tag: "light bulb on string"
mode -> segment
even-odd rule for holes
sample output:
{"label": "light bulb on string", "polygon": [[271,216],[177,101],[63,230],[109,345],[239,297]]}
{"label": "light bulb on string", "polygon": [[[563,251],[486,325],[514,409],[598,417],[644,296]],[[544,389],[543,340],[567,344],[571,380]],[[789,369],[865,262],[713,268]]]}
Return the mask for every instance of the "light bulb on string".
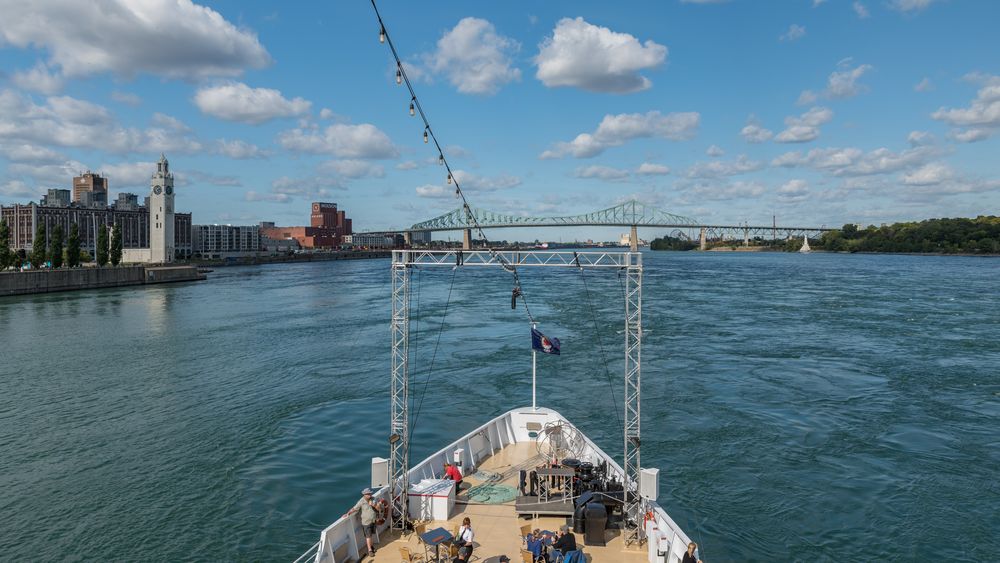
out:
{"label": "light bulb on string", "polygon": [[447,177],[447,184],[449,184],[449,186],[452,182],[452,175],[450,172]]}
{"label": "light bulb on string", "polygon": [[386,32],[384,27],[380,28],[379,38],[379,42],[383,44],[385,43],[386,37]]}
{"label": "light bulb on string", "polygon": [[439,161],[439,165],[444,165],[444,160],[443,153],[440,153],[438,163]]}
{"label": "light bulb on string", "polygon": [[458,198],[460,197],[460,190],[458,186],[456,184],[455,197]]}
{"label": "light bulb on string", "polygon": [[423,133],[423,142],[426,144],[429,140],[428,131],[425,127],[425,131]]}
{"label": "light bulb on string", "polygon": [[[409,115],[411,116],[415,116],[415,105],[413,101],[411,99],[411,102],[409,106]],[[415,100],[415,98],[412,99]]]}
{"label": "light bulb on string", "polygon": [[398,68],[396,74],[396,81],[397,85],[401,85],[402,83],[402,75],[401,70],[402,69]]}

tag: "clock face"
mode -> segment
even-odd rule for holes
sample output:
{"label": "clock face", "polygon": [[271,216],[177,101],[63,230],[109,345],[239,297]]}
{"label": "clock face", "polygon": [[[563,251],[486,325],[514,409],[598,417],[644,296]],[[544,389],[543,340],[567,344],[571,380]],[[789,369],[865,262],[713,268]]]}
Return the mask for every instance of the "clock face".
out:
{"label": "clock face", "polygon": [[314,204],[313,206],[313,210],[315,211],[319,211],[319,206],[318,204]]}
{"label": "clock face", "polygon": [[159,195],[161,194],[162,190],[163,189],[159,186],[155,186],[153,192],[154,190],[154,194]]}
{"label": "clock face", "polygon": [[168,195],[172,194],[173,190],[174,189],[170,186],[167,186],[165,189],[165,193]]}

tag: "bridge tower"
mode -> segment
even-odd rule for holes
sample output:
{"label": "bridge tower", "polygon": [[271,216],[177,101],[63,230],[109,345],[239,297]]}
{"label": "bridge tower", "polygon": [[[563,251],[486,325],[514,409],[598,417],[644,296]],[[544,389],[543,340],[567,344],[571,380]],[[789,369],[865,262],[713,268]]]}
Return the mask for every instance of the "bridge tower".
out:
{"label": "bridge tower", "polygon": [[700,235],[699,250],[704,251],[707,249],[706,228],[701,226],[700,231]]}
{"label": "bridge tower", "polygon": [[471,229],[467,228],[463,230],[463,250],[472,250],[472,234]]}
{"label": "bridge tower", "polygon": [[631,225],[630,238],[630,249],[633,253],[638,251],[638,246],[637,225]]}

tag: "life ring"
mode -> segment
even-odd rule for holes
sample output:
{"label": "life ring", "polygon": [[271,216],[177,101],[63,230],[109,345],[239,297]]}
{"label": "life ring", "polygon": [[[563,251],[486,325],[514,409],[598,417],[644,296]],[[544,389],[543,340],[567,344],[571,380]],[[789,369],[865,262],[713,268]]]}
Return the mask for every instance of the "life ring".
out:
{"label": "life ring", "polygon": [[380,526],[385,523],[389,508],[389,502],[383,498],[376,501],[374,508],[378,516],[376,520],[376,524]]}

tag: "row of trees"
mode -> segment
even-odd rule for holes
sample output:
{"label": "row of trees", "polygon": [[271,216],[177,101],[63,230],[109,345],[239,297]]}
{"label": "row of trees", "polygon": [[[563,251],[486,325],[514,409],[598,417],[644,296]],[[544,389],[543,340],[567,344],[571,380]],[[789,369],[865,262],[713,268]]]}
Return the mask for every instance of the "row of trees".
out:
{"label": "row of trees", "polygon": [[[61,268],[64,264],[69,267],[78,267],[83,262],[88,262],[92,260],[89,254],[81,249],[77,224],[72,225],[67,239],[61,225],[57,225],[48,236],[44,225],[39,225],[34,238],[31,252],[27,253],[22,249],[15,251],[10,248],[10,229],[5,220],[0,220],[0,272],[8,268],[20,269],[23,265],[31,263],[32,268],[39,269],[48,266],[52,268]],[[102,267],[110,262],[114,267],[121,263],[123,248],[121,231],[117,228],[112,229],[109,242],[108,228],[102,225],[98,230],[96,263]]]}
{"label": "row of trees", "polygon": [[871,252],[995,254],[1000,254],[1000,216],[980,216],[975,219],[959,218],[932,219],[918,222],[898,223],[880,227],[870,226],[864,229],[848,223],[841,229],[824,233],[818,246],[828,251]]}

